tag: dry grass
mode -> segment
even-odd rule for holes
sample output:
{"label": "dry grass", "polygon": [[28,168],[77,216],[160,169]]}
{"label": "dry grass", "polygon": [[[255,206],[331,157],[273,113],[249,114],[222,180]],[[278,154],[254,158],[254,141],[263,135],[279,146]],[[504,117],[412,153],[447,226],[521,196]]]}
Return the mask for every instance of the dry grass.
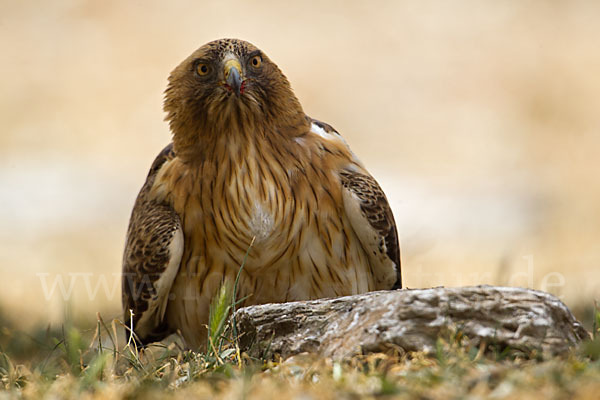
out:
{"label": "dry grass", "polygon": [[86,333],[68,323],[58,332],[47,331],[44,338],[31,339],[30,353],[8,341],[11,335],[6,329],[0,337],[3,348],[0,357],[0,398],[87,398],[92,399],[147,398],[246,398],[250,399],[281,398],[321,399],[388,398],[454,399],[465,398],[530,399],[562,398],[579,399],[595,399],[600,388],[600,340],[586,342],[568,356],[549,358],[541,354],[489,347],[471,347],[467,338],[456,332],[438,340],[435,354],[412,353],[401,356],[390,354],[370,354],[339,362],[304,354],[284,360],[252,359],[243,354],[239,356],[226,345],[217,353],[203,354],[179,350],[176,341],[169,345],[153,346],[141,352],[114,335],[112,325],[99,322],[96,329],[91,329]]}
{"label": "dry grass", "polygon": [[567,398],[592,399],[600,388],[600,309],[594,308],[592,337],[566,355],[552,357],[537,350],[516,349],[491,343],[470,341],[460,330],[451,329],[438,338],[435,351],[428,354],[420,352],[407,353],[399,349],[385,353],[361,355],[338,361],[307,353],[296,355],[284,360],[274,354],[254,359],[239,350],[236,324],[229,317],[235,308],[237,283],[225,282],[211,304],[208,325],[208,350],[204,353],[183,350],[178,337],[171,337],[169,341],[138,348],[127,324],[115,319],[107,323],[98,313],[95,327],[84,331],[68,320],[59,330],[48,329],[28,334],[13,331],[6,323],[0,335],[0,386],[8,395],[20,398],[241,398],[292,398],[325,399],[387,397],[441,399],[475,398],[522,399]]}

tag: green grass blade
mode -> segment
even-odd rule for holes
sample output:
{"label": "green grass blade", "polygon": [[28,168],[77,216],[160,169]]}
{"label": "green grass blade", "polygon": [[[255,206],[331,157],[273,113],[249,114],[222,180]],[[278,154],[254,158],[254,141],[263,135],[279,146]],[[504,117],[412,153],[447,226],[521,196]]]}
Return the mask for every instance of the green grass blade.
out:
{"label": "green grass blade", "polygon": [[[207,346],[209,354],[214,352],[210,345],[212,343],[217,350],[221,347],[222,337],[226,324],[233,299],[233,293],[230,281],[226,279],[221,286],[217,294],[211,302],[209,310],[208,333],[208,338]],[[216,353],[215,357],[219,355]]]}

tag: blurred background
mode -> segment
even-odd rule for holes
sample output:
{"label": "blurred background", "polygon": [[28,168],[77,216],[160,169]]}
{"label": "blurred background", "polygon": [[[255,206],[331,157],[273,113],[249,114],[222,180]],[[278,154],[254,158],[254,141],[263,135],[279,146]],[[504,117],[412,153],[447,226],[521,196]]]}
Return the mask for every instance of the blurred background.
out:
{"label": "blurred background", "polygon": [[307,113],[336,127],[382,185],[394,210],[401,241],[404,283],[408,288],[486,284],[521,286],[550,291],[576,310],[589,309],[600,296],[600,24],[600,3],[595,1],[311,1],[288,3],[273,1],[98,1],[56,0],[51,2],[1,0],[0,7],[0,310],[3,320],[22,328],[62,321],[66,307],[74,314],[94,321],[97,310],[107,319],[120,316],[120,262],[130,210],[154,157],[171,139],[161,106],[169,72],[200,45],[220,37],[237,37],[253,42],[270,56],[286,74]]}

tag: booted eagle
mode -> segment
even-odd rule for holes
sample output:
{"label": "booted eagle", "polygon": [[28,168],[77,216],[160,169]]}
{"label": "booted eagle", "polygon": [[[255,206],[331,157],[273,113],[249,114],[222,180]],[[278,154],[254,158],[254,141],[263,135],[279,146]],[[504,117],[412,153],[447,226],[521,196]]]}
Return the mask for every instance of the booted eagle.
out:
{"label": "booted eagle", "polygon": [[143,345],[179,331],[188,347],[202,349],[206,344],[209,303],[225,279],[234,281],[247,252],[239,283],[238,293],[246,305],[333,297],[401,287],[400,256],[396,225],[385,194],[335,129],[306,115],[283,73],[263,52],[248,42],[232,39],[221,39],[202,46],[172,71],[165,94],[164,108],[174,140],[161,151],[153,163],[135,203],[130,220],[123,260],[122,299],[126,322],[133,310],[133,329]]}

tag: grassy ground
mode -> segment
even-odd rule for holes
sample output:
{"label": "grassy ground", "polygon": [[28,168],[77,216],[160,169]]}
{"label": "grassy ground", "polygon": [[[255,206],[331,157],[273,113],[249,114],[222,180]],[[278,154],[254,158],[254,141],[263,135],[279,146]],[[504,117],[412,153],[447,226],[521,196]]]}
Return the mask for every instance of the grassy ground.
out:
{"label": "grassy ground", "polygon": [[[471,346],[468,339],[455,332],[439,339],[435,354],[411,353],[400,356],[396,354],[369,354],[338,362],[309,355],[299,355],[286,360],[274,359],[252,359],[238,350],[232,337],[233,326],[225,322],[228,310],[217,303],[210,323],[213,347],[205,354],[182,350],[177,342],[153,346],[143,351],[138,350],[132,341],[127,344],[122,334],[126,328],[118,319],[106,323],[99,315],[96,326],[87,324],[88,329],[77,328],[75,323],[66,323],[58,329],[38,329],[27,333],[14,331],[6,323],[0,334],[0,398],[145,398],[299,398],[304,399],[393,398],[446,399],[450,398],[551,399],[572,398],[597,399],[600,392],[600,339],[599,334],[600,312],[596,311],[594,326],[595,338],[582,344],[568,355],[553,357],[533,352],[527,354],[509,349],[498,350],[490,346]],[[229,301],[223,296],[221,305]]]}

